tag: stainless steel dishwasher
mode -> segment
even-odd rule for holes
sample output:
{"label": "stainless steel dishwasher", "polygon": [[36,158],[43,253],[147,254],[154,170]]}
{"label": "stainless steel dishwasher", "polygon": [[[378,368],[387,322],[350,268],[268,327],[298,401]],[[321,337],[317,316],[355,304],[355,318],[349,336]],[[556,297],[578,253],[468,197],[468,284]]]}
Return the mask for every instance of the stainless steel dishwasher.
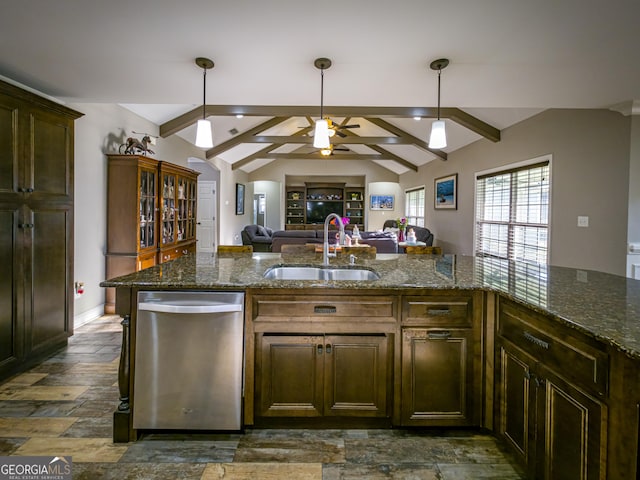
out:
{"label": "stainless steel dishwasher", "polygon": [[133,427],[137,429],[232,430],[240,430],[242,426],[241,414],[243,387],[243,372],[244,292],[194,292],[146,291],[138,293],[138,309],[136,330]]}

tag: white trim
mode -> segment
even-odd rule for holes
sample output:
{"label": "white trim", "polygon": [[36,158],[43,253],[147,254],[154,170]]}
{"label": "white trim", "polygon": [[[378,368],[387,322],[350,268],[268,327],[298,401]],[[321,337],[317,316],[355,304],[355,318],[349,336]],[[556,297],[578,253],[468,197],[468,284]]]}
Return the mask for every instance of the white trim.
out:
{"label": "white trim", "polygon": [[553,184],[552,179],[553,173],[553,154],[546,154],[541,156],[530,159],[504,165],[486,170],[475,172],[474,177],[474,191],[473,203],[474,207],[473,218],[473,238],[472,249],[473,255],[475,255],[476,241],[476,229],[477,207],[476,188],[477,180],[479,176],[489,175],[493,173],[498,173],[507,170],[524,167],[547,161],[549,162],[549,201],[548,224],[547,247],[547,263],[551,264],[551,238],[553,234],[552,226],[553,198]]}
{"label": "white trim", "polygon": [[88,323],[91,321],[96,319],[100,317],[104,314],[104,304],[102,304],[80,314],[74,316],[74,329]]}

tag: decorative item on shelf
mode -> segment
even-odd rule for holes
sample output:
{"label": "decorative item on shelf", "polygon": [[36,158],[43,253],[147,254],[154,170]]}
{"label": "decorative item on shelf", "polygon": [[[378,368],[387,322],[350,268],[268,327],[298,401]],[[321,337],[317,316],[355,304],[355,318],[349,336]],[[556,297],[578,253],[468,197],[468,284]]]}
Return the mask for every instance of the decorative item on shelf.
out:
{"label": "decorative item on shelf", "polygon": [[152,154],[156,153],[147,146],[156,143],[152,139],[153,136],[148,134],[144,134],[141,141],[134,137],[128,137],[125,143],[120,145],[119,149],[119,153],[124,154],[131,155],[140,154],[143,155]]}
{"label": "decorative item on shelf", "polygon": [[297,192],[293,192],[291,196],[292,199],[295,200],[299,200],[300,198],[300,194]]}

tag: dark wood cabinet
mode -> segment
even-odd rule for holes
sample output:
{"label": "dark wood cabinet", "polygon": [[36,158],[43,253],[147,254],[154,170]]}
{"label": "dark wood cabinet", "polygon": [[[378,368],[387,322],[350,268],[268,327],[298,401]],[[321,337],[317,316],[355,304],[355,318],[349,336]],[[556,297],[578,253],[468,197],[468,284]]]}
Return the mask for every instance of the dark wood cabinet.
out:
{"label": "dark wood cabinet", "polygon": [[607,428],[607,389],[608,359],[606,353],[586,339],[581,339],[575,331],[569,335],[558,326],[548,322],[541,316],[505,300],[500,304],[496,361],[498,366],[496,386],[497,432],[521,459],[532,479],[567,479],[594,480],[606,477]]}
{"label": "dark wood cabinet", "polygon": [[259,416],[301,417],[339,416],[384,417],[389,416],[387,399],[390,389],[390,354],[389,338],[385,335],[276,335],[264,334],[259,337],[257,348],[257,361],[259,385]]}
{"label": "dark wood cabinet", "polygon": [[73,181],[74,121],[82,114],[6,83],[0,81],[0,260],[3,266],[2,287],[0,291],[0,378],[4,378],[40,360],[51,351],[66,345],[67,339],[73,332]]}
{"label": "dark wood cabinet", "polygon": [[[189,169],[144,156],[134,155],[108,155],[107,234],[106,277],[110,278],[134,272],[195,252],[195,236],[197,193],[197,172]],[[105,313],[113,313],[115,308],[115,289],[108,288],[105,292]]]}
{"label": "dark wood cabinet", "polygon": [[481,392],[481,376],[479,372],[481,361],[481,351],[476,348],[482,336],[480,322],[474,320],[473,297],[469,296],[424,295],[404,297],[402,319],[402,350],[401,421],[404,426],[471,426],[480,424]]}

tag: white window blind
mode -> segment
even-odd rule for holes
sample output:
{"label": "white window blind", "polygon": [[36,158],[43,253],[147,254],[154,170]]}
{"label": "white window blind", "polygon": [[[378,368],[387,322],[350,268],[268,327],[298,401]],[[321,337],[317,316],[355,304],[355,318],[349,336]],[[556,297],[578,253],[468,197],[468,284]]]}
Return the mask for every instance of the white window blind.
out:
{"label": "white window blind", "polygon": [[475,254],[479,256],[500,258],[538,263],[548,263],[548,256],[550,183],[549,176],[549,161],[480,176],[476,180],[476,237]]}
{"label": "white window blind", "polygon": [[407,191],[405,195],[405,215],[408,224],[418,226],[424,227],[425,223],[424,215],[425,207],[425,189],[424,188],[415,189]]}

